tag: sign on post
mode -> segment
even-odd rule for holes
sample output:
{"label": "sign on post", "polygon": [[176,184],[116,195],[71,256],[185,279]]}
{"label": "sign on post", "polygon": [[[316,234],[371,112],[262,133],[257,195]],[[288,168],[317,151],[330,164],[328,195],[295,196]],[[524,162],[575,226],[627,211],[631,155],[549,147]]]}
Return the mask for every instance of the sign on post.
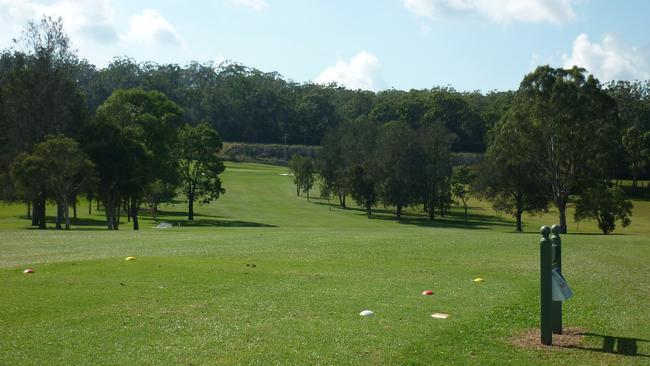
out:
{"label": "sign on post", "polygon": [[544,226],[540,230],[542,237],[540,241],[540,300],[541,310],[540,315],[541,343],[545,345],[552,345],[552,334],[562,334],[562,302],[572,297],[573,294],[561,272],[562,264],[562,251],[559,225],[553,225],[552,227]]}

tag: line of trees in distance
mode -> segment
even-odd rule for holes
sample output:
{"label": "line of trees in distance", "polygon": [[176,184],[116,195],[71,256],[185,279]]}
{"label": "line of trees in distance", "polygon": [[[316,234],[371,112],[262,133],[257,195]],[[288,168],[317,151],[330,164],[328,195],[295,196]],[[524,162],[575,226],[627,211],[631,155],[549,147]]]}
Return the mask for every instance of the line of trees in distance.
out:
{"label": "line of trees in distance", "polygon": [[[508,108],[486,137],[487,149],[481,162],[474,167],[462,166],[452,168],[450,152],[457,137],[442,121],[429,119],[425,113],[416,119],[402,117],[386,123],[370,115],[343,123],[328,132],[323,141],[323,149],[317,161],[312,163],[308,158],[296,157],[290,162],[298,192],[308,192],[314,182],[309,177],[317,172],[322,180],[322,190],[326,195],[335,194],[341,207],[346,207],[346,197],[350,196],[371,215],[373,207],[380,203],[395,208],[398,221],[404,207],[421,206],[433,221],[437,213],[444,216],[455,198],[464,208],[467,221],[467,202],[469,195],[492,201],[494,209],[513,215],[516,219],[516,231],[522,231],[522,215],[527,212],[533,214],[547,211],[550,205],[555,206],[563,233],[567,230],[567,206],[575,204],[575,220],[595,219],[600,229],[606,234],[614,230],[618,220],[625,226],[629,225],[633,206],[625,197],[620,187],[612,183],[619,175],[626,162],[631,170],[646,164],[649,158],[647,133],[648,114],[630,112],[613,91],[639,87],[639,83],[618,83],[604,89],[598,80],[581,68],[564,69],[542,66],[524,77]],[[640,101],[648,103],[647,94]]]}
{"label": "line of trees in distance", "polygon": [[[71,48],[60,19],[44,18],[28,25],[14,47],[0,53],[0,193],[3,199],[29,201],[35,226],[44,227],[46,201],[58,203],[58,227],[65,218],[68,204],[76,209],[76,197],[85,194],[89,200],[100,200],[106,209],[108,227],[117,228],[122,211],[132,218],[136,227],[139,206],[146,205],[154,208],[182,193],[188,202],[188,217],[192,220],[194,204],[208,202],[225,193],[218,175],[225,169],[217,156],[222,141],[293,143],[323,144],[322,159],[311,167],[319,171],[328,189],[344,198],[349,195],[369,211],[380,201],[401,208],[420,203],[432,217],[445,213],[455,192],[493,199],[496,208],[515,214],[544,210],[549,202],[558,207],[560,222],[566,230],[566,205],[582,202],[580,217],[594,216],[593,206],[577,197],[600,196],[599,200],[619,209],[619,220],[630,207],[612,203],[619,194],[605,183],[613,179],[632,178],[634,190],[645,175],[650,156],[650,83],[620,81],[603,85],[581,69],[566,70],[541,67],[525,77],[518,91],[492,92],[459,92],[449,87],[405,91],[389,90],[378,92],[351,90],[335,85],[302,84],[234,63],[191,63],[185,66],[138,63],[128,58],[118,58],[101,70],[77,56]],[[484,164],[455,179],[449,161],[449,151],[485,153]],[[63,199],[56,182],[66,180],[52,175],[67,169],[44,169],[65,154],[80,156],[68,174],[76,178]],[[522,176],[520,181],[509,183],[511,177],[534,170],[539,176]],[[513,194],[502,187],[523,187],[534,191]]]}

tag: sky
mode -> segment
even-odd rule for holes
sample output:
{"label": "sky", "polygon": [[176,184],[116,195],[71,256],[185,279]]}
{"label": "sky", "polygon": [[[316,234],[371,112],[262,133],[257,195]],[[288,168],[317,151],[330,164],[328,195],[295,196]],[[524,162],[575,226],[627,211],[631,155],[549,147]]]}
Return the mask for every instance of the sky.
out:
{"label": "sky", "polygon": [[100,67],[105,67],[115,56],[128,56],[137,60],[185,65],[191,61],[237,62],[266,72],[277,71],[286,79],[298,82],[337,83],[353,89],[382,90],[392,88],[403,90],[450,86],[462,91],[515,90],[525,75],[540,65],[559,67],[582,66],[603,82],[611,80],[650,80],[650,0],[292,0],[155,0],[0,0],[0,49],[10,48],[29,20],[46,15],[61,16],[79,56]]}

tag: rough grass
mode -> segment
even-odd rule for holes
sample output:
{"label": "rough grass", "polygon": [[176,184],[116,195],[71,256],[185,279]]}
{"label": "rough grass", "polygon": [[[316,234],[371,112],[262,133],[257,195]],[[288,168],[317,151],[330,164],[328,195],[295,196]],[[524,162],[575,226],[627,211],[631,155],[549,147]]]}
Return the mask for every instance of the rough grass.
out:
{"label": "rough grass", "polygon": [[[648,202],[636,202],[633,225],[610,236],[599,235],[593,223],[580,223],[579,232],[564,236],[564,272],[576,296],[565,304],[565,324],[588,333],[577,347],[515,347],[512,340],[539,325],[538,226],[558,221],[553,214],[526,219],[528,233],[517,234],[509,217],[496,218],[486,203],[474,202],[469,223],[464,225],[460,210],[433,224],[414,210],[399,224],[390,210],[382,210],[370,221],[361,210],[330,208],[326,201],[297,198],[290,177],[279,175],[287,169],[253,164],[229,164],[223,180],[228,193],[213,204],[199,207],[197,221],[186,223],[183,204],[165,207],[161,221],[181,222],[181,228],[153,229],[154,221],[143,216],[142,231],[134,232],[126,222],[118,232],[105,232],[101,215],[83,215],[73,231],[30,230],[21,205],[6,205],[0,208],[0,365],[9,364],[186,364],[412,364],[475,364],[479,365],[566,364],[648,364],[650,360],[650,287],[647,282],[650,247]],[[375,311],[376,317],[362,318],[357,314],[366,308]],[[432,312],[450,313],[447,320],[431,319]],[[35,275],[21,274],[26,267],[35,268]],[[487,279],[482,285],[471,282],[476,276]],[[434,296],[419,295],[424,289],[433,289]],[[136,261],[124,261],[125,256],[136,256]]]}

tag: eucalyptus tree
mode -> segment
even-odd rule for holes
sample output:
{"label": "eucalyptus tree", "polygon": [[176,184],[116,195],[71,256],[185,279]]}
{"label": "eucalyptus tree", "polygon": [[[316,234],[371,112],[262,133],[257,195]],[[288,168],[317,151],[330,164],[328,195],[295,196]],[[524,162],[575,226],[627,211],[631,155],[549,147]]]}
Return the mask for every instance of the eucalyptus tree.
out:
{"label": "eucalyptus tree", "polygon": [[516,231],[521,232],[523,228],[522,216],[525,212],[533,214],[546,211],[551,200],[544,186],[542,172],[537,163],[526,151],[528,143],[524,128],[533,128],[529,125],[520,125],[514,120],[521,117],[514,111],[510,111],[491,131],[487,150],[482,161],[477,165],[477,173],[472,183],[473,190],[478,197],[491,201],[494,209],[499,212],[505,212],[515,217],[516,221]]}
{"label": "eucalyptus tree", "polygon": [[225,192],[219,175],[226,169],[218,154],[222,147],[222,141],[217,131],[210,127],[209,123],[204,121],[195,127],[185,125],[178,131],[178,143],[175,154],[179,165],[182,182],[182,189],[188,201],[188,220],[192,221],[194,217],[194,201],[205,204],[217,199]]}
{"label": "eucalyptus tree", "polygon": [[587,75],[585,70],[577,67],[571,69],[553,68],[546,66],[540,66],[533,72],[525,76],[518,90],[516,99],[512,107],[519,117],[512,120],[512,127],[527,134],[525,147],[530,157],[542,172],[541,178],[548,193],[558,210],[559,220],[563,233],[567,232],[566,211],[570,196],[577,193],[605,175],[615,163],[615,156],[611,150],[612,146],[617,146],[619,141],[617,136],[618,118],[615,100],[605,93],[597,79],[591,75]]}
{"label": "eucalyptus tree", "polygon": [[138,184],[133,186],[129,189],[130,195],[121,197],[128,200],[129,216],[133,218],[134,230],[138,229],[138,220],[139,208],[144,198],[159,199],[163,197],[169,197],[168,191],[178,186],[180,179],[178,172],[178,161],[172,158],[172,152],[177,140],[177,128],[180,124],[182,109],[163,94],[156,91],[146,91],[140,88],[124,90],[116,90],[98,109],[96,115],[97,121],[116,125],[131,139],[141,144],[150,158],[147,167],[142,166],[136,173]]}
{"label": "eucalyptus tree", "polygon": [[379,196],[384,204],[395,206],[397,219],[401,220],[403,208],[417,203],[423,174],[422,167],[425,159],[424,152],[418,143],[416,131],[403,122],[388,122],[380,128],[377,153],[377,171]]}
{"label": "eucalyptus tree", "polygon": [[441,123],[435,123],[428,126],[418,129],[417,139],[422,148],[424,155],[422,183],[420,186],[420,196],[426,210],[431,220],[435,220],[435,213],[437,209],[441,215],[445,215],[445,207],[449,204],[450,200],[452,167],[451,160],[451,147],[456,138],[456,136],[448,131]]}

